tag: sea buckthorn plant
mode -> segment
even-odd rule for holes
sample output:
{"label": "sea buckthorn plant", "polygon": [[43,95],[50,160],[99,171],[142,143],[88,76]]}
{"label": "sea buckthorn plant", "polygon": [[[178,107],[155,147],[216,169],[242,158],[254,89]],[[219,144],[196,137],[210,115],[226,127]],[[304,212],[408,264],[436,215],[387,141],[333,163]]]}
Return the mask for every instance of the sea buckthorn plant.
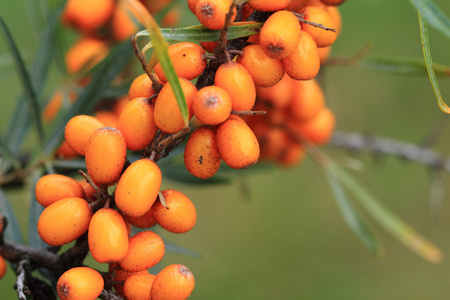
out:
{"label": "sea buckthorn plant", "polygon": [[[342,31],[342,22],[338,6],[346,1],[304,0],[172,0],[159,1],[143,0],[66,0],[54,8],[42,47],[46,51],[36,75],[31,77],[5,24],[1,22],[27,91],[19,104],[19,111],[26,107],[27,116],[18,118],[13,134],[22,137],[14,139],[6,137],[0,148],[2,157],[0,188],[23,183],[30,174],[32,190],[28,244],[24,244],[15,218],[4,192],[0,189],[0,279],[10,267],[17,275],[15,287],[19,299],[119,299],[188,299],[195,288],[194,274],[185,266],[174,261],[162,268],[160,262],[173,246],[161,236],[164,231],[175,234],[187,233],[194,228],[197,220],[196,199],[173,187],[166,188],[165,167],[177,164],[184,179],[196,177],[197,182],[210,182],[217,173],[237,173],[236,169],[256,168],[261,164],[294,168],[309,154],[324,169],[332,189],[341,205],[345,222],[372,252],[380,254],[382,247],[377,237],[346,198],[343,187],[366,200],[361,202],[372,216],[411,249],[433,263],[442,259],[441,251],[372,198],[347,173],[319,149],[333,138],[337,118],[328,105],[318,76],[321,66],[334,63],[329,57],[332,46]],[[55,88],[51,96],[41,101],[44,79],[49,71],[42,66],[51,62],[56,47],[49,47],[59,26],[76,37],[60,62],[65,71],[65,83]],[[36,152],[22,160],[18,155],[27,128],[35,128],[39,141]],[[200,25],[176,28],[181,12],[197,19]]]}

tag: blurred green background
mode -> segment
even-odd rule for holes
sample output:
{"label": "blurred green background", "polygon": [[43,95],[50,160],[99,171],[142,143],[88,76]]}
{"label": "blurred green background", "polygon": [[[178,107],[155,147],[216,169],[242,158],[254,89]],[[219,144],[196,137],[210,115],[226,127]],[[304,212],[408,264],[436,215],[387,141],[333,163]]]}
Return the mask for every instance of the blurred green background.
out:
{"label": "blurred green background", "polygon": [[[430,219],[429,203],[432,174],[427,167],[388,157],[373,157],[366,154],[350,154],[335,148],[324,148],[325,152],[340,162],[346,162],[347,157],[355,157],[364,163],[364,170],[353,174],[385,204],[438,246],[444,252],[444,261],[436,266],[423,260],[404,247],[370,219],[385,245],[386,252],[383,258],[373,257],[345,225],[335,203],[322,170],[309,158],[295,168],[274,170],[267,172],[235,172],[246,177],[237,177],[232,185],[189,185],[163,179],[163,188],[178,189],[190,197],[196,205],[198,216],[197,226],[190,232],[182,235],[160,232],[164,239],[202,254],[200,258],[167,252],[161,266],[176,263],[185,264],[194,274],[197,283],[190,299],[367,299],[448,299],[450,271],[450,217],[447,190],[444,199],[440,222]],[[427,77],[402,77],[356,67],[347,66],[324,68],[319,78],[325,91],[328,104],[337,115],[337,130],[367,133],[419,144],[445,116],[438,108]],[[355,54],[368,42],[375,43],[368,55],[375,55],[422,58],[417,12],[408,1],[370,0],[349,0],[341,8],[343,32],[333,47],[332,56],[347,57]],[[32,59],[38,40],[38,32],[31,14],[26,8],[33,0],[0,1],[0,12],[29,63]],[[3,38],[0,44],[0,125],[2,134],[9,121],[16,99],[22,92],[20,81],[13,67],[8,65],[9,55]],[[450,65],[450,40],[430,27],[430,40],[434,62]],[[28,193],[10,188],[7,193],[19,217],[21,228],[24,233],[27,223]],[[11,299],[17,297],[12,289],[15,278],[9,268],[7,276],[0,281],[1,299]],[[450,145],[447,141],[450,131],[447,125],[442,131],[435,149],[444,153],[450,153]],[[440,79],[441,93],[450,104],[450,87],[448,79]],[[450,16],[449,0],[434,0]],[[31,148],[35,142],[34,136],[30,135],[28,144]],[[55,85],[49,85],[46,93],[50,94]],[[244,185],[248,190],[247,197],[242,191]],[[446,175],[444,185],[450,183]],[[191,16],[183,24],[193,20]]]}

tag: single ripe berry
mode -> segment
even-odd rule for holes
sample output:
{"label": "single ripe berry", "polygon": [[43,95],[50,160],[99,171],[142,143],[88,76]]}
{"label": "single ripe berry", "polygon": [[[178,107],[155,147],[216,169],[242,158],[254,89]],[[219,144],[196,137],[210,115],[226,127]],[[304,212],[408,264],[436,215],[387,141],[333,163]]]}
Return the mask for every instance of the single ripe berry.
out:
{"label": "single ripe berry", "polygon": [[111,263],[108,268],[110,272],[114,269],[114,277],[111,279],[118,284],[114,284],[113,287],[115,292],[122,297],[125,298],[124,289],[124,281],[128,278],[136,274],[148,274],[148,270],[145,270],[137,272],[128,272],[123,270],[119,267],[118,263]]}
{"label": "single ripe berry", "polygon": [[[168,53],[173,65],[176,75],[180,77],[190,80],[197,78],[205,69],[208,61],[204,57],[205,53],[204,49],[200,46],[196,44],[189,42],[181,42],[179,43],[173,44],[168,47]],[[154,72],[163,83],[167,82],[166,76],[162,68],[161,63],[159,63],[154,67]]]}
{"label": "single ripe berry", "polygon": [[68,0],[64,9],[62,17],[64,23],[68,23],[74,27],[83,31],[86,33],[91,33],[106,24],[112,15],[115,4],[115,0],[98,0],[94,1],[88,0]]}
{"label": "single ripe berry", "polygon": [[158,166],[153,161],[146,159],[140,159],[129,166],[122,175],[115,190],[115,201],[118,208],[126,214],[135,217],[144,215],[150,209],[157,197],[161,184],[161,172]]}
{"label": "single ripe berry", "polygon": [[[199,0],[196,5],[196,9],[195,14],[200,23],[206,27],[213,30],[219,30],[223,28],[225,24],[226,15],[229,11],[232,4],[232,0]],[[233,8],[233,13],[231,21],[234,22],[236,15],[236,8]]]}
{"label": "single ripe berry", "polygon": [[133,100],[135,98],[140,97],[144,97],[148,98],[156,93],[152,86],[152,82],[149,77],[146,73],[144,73],[135,78],[132,83],[129,89],[128,96],[129,100]]}
{"label": "single ripe berry", "polygon": [[276,159],[276,162],[280,165],[284,167],[291,167],[295,166],[302,161],[302,160],[305,156],[305,150],[302,146],[302,145],[293,141],[289,141],[284,147],[284,148],[280,154]]}
{"label": "single ripe berry", "polygon": [[102,208],[95,213],[92,218],[89,226],[88,235],[89,249],[92,256],[97,262],[103,263],[118,262],[124,258],[128,250],[128,241],[129,243],[127,228],[123,219],[119,212],[110,208]]}
{"label": "single ripe berry", "polygon": [[210,53],[214,53],[215,49],[218,45],[218,42],[214,41],[206,42],[200,41],[200,45],[202,46],[204,50]]}
{"label": "single ripe berry", "polygon": [[60,246],[70,242],[76,239],[82,235],[87,231],[92,216],[92,212],[88,205],[87,201],[81,198],[72,197],[60,200],[52,204],[45,209],[40,216],[37,224],[39,236],[41,237],[43,241],[52,246]]}
{"label": "single ripe berry", "polygon": [[89,138],[94,131],[105,126],[99,120],[91,116],[83,115],[79,115],[70,119],[65,128],[65,140],[73,150],[82,155],[85,155],[85,149],[87,145]]}
{"label": "single ripe berry", "polygon": [[195,282],[194,277],[190,270],[186,267],[182,265],[178,264],[174,264],[166,267],[157,274],[153,282],[150,294],[152,300],[165,300],[163,299],[182,300],[187,299],[192,292],[194,288]]}
{"label": "single ripe berry", "polygon": [[324,107],[325,103],[325,98],[322,90],[316,79],[311,80],[301,81],[294,81],[293,86],[294,93],[293,91],[291,98],[287,111],[289,116],[299,121],[304,121],[312,118]]}
{"label": "single ripe berry", "polygon": [[67,159],[74,158],[78,157],[80,154],[72,149],[65,140],[60,144],[60,145],[55,151],[54,155],[55,157]]}
{"label": "single ripe berry", "polygon": [[151,287],[156,276],[152,274],[136,274],[132,275],[125,280],[124,285],[124,292],[126,299],[131,300],[151,300],[150,293]]}
{"label": "single ripe berry", "polygon": [[250,0],[246,3],[254,9],[260,11],[268,11],[268,12],[272,11],[276,11],[284,9],[289,5],[291,4],[292,0],[276,0],[278,1],[270,0]]}
{"label": "single ripe berry", "polygon": [[[286,107],[289,103],[291,99],[293,91],[293,86],[296,81],[291,78],[288,74],[285,74],[283,78],[275,85],[270,87],[266,87],[256,86],[256,93],[259,100],[264,102],[271,107],[275,109],[282,109]],[[271,111],[268,116],[272,115]]]}
{"label": "single ripe berry", "polygon": [[[122,41],[126,39],[129,39],[131,35],[137,33],[138,29],[138,24],[142,23],[142,19],[140,18],[140,14],[134,7],[130,5],[125,1],[119,1],[115,8],[112,18],[111,23],[111,30],[114,38],[119,41]],[[133,1],[133,4],[137,6],[140,11],[145,12],[147,11],[146,7],[139,1]]]}
{"label": "single ripe berry", "polygon": [[[330,30],[326,30],[315,26],[311,24],[304,23],[302,22],[301,26],[302,30],[308,33],[313,39],[317,45],[317,47],[325,47],[329,46],[334,43],[337,37],[337,33]],[[320,24],[328,28],[334,29],[336,32],[336,26],[332,19],[326,10],[313,6],[309,6],[304,8],[299,12],[303,15],[304,20]]]}
{"label": "single ripe berry", "polygon": [[329,47],[318,48],[318,50],[320,62],[321,65],[325,64],[329,57],[331,53],[332,47],[333,46],[327,46]]}
{"label": "single ripe berry", "polygon": [[126,255],[123,260],[119,262],[120,267],[124,270],[130,272],[136,272],[145,270],[150,268],[156,265],[163,257],[165,252],[165,248],[163,240],[161,239],[159,235],[151,231],[143,231],[138,233],[129,239],[129,246],[128,251]]}
{"label": "single ripe berry", "polygon": [[189,0],[187,1],[188,7],[193,14],[197,13],[196,12],[196,6],[199,0]]}
{"label": "single ripe berry", "polygon": [[4,276],[7,270],[7,267],[5,259],[0,254],[0,279]]}
{"label": "single ripe berry", "polygon": [[111,127],[115,128],[117,127],[118,119],[119,119],[117,115],[114,112],[106,110],[100,110],[96,112],[95,111],[94,117],[98,119],[100,122],[104,124],[104,127]]}
{"label": "single ripe berry", "polygon": [[298,20],[292,12],[286,11],[277,11],[268,18],[261,29],[259,43],[262,49],[267,56],[281,60],[287,57],[293,52],[299,41],[301,28]]}
{"label": "single ripe berry", "polygon": [[92,134],[88,141],[85,158],[86,162],[86,166],[89,174],[94,181],[99,184],[111,184],[117,181],[121,174],[126,158],[126,145],[124,136],[119,130],[109,127],[98,129]]}
{"label": "single ripe berry", "polygon": [[151,143],[157,132],[157,128],[154,119],[154,108],[147,98],[139,97],[130,101],[123,110],[118,121],[117,127],[123,135],[125,139],[127,148],[134,151],[138,151],[143,149]]}
{"label": "single ripe berry", "polygon": [[232,110],[239,111],[244,111],[251,110],[255,103],[256,96],[255,85],[251,75],[244,66],[235,62],[231,61],[221,65],[216,72],[214,82],[215,86],[222,88],[229,94],[232,104]]}
{"label": "single ripe berry", "polygon": [[104,282],[103,278],[100,273],[93,269],[86,267],[77,267],[68,270],[62,274],[58,280],[56,289],[58,294],[61,300],[95,300],[100,295],[102,291],[104,286]]}
{"label": "single ripe berry", "polygon": [[124,218],[127,222],[136,227],[141,228],[149,228],[157,224],[157,222],[153,215],[153,213],[152,209],[149,209],[146,213],[140,216],[135,217],[129,216],[124,214]]}
{"label": "single ripe berry", "polygon": [[215,86],[207,86],[198,91],[193,99],[192,108],[194,114],[200,122],[209,125],[217,125],[225,121],[231,113],[232,105],[231,99],[228,93],[223,89],[219,87]]}
{"label": "single ripe berry", "polygon": [[95,200],[96,192],[92,185],[88,183],[85,179],[81,179],[76,181],[80,184],[84,192],[84,197],[88,202],[92,202]]}
{"label": "single ripe berry", "polygon": [[62,90],[58,90],[53,94],[51,98],[48,102],[42,114],[43,120],[47,122],[50,122],[55,118],[63,104],[66,100],[71,103],[75,102],[77,99],[77,95],[74,93],[67,93]]}
{"label": "single ripe berry", "polygon": [[85,194],[83,189],[81,185],[75,180],[67,176],[58,174],[49,174],[40,178],[37,182],[35,188],[35,194],[37,202],[46,207],[55,202],[62,199],[72,197],[84,198]]}
{"label": "single ripe berry", "polygon": [[194,176],[205,179],[212,177],[218,170],[221,162],[221,158],[217,144],[216,132],[208,126],[204,126],[198,128],[190,135],[185,147],[184,156],[184,163],[188,171]]}
{"label": "single ripe berry", "polygon": [[105,42],[95,38],[87,37],[82,39],[77,42],[67,51],[65,55],[65,59],[67,70],[70,74],[75,74],[83,70],[87,71],[101,61],[108,53],[109,49]]}
{"label": "single ripe berry", "polygon": [[307,139],[311,142],[317,145],[322,145],[328,142],[333,132],[335,125],[335,118],[333,113],[328,107],[323,107],[314,117],[306,121],[302,122],[291,122],[291,125],[294,131],[298,133]]}
{"label": "single ripe berry", "polygon": [[163,190],[162,194],[165,200],[166,207],[159,201],[155,202],[152,208],[154,216],[160,226],[169,231],[175,233],[184,233],[192,229],[196,222],[196,210],[191,200],[183,194],[175,190]]}

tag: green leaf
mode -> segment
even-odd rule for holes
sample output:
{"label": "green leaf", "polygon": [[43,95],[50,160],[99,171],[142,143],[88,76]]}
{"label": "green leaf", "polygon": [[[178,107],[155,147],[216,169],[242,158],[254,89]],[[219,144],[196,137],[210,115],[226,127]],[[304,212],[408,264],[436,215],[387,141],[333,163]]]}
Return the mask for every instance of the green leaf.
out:
{"label": "green leaf", "polygon": [[421,38],[423,51],[426,64],[430,80],[440,109],[444,112],[450,114],[450,107],[443,101],[438,84],[435,73],[434,73],[430,47],[429,42],[427,28],[427,23],[426,21],[419,11],[419,18]]}
{"label": "green leaf", "polygon": [[412,4],[419,12],[419,14],[423,15],[424,20],[428,21],[432,27],[439,31],[445,35],[450,39],[450,20],[442,11],[439,7],[430,0],[409,0]]}
{"label": "green leaf", "polygon": [[4,217],[6,217],[8,222],[7,226],[5,230],[5,238],[14,242],[21,244],[23,243],[21,234],[17,219],[4,191],[0,187],[0,211]]}
{"label": "green leaf", "polygon": [[190,174],[186,169],[184,165],[165,165],[161,167],[161,171],[164,177],[180,182],[184,183],[193,184],[231,184],[234,177],[232,174],[227,174],[218,172],[212,177],[208,179],[204,179],[198,178]]}
{"label": "green leaf", "polygon": [[3,159],[4,159],[12,165],[16,170],[21,168],[21,164],[14,154],[3,141],[4,140],[0,140],[0,169],[3,173]]}
{"label": "green leaf", "polygon": [[22,58],[18,48],[5,23],[2,17],[0,15],[0,30],[4,36],[7,44],[15,61],[15,65],[19,74],[25,91],[27,103],[38,137],[39,143],[41,149],[43,148],[44,134],[43,126],[41,117],[39,104],[37,98],[36,92],[33,86],[29,75]]}
{"label": "green leaf", "polygon": [[43,249],[48,246],[40,237],[37,230],[37,223],[39,218],[41,214],[45,208],[37,202],[35,194],[35,189],[37,181],[41,178],[43,174],[42,169],[38,169],[33,172],[31,180],[32,182],[30,192],[30,196],[31,202],[29,210],[28,231],[28,239],[29,245],[35,248],[39,249]]}
{"label": "green leaf", "polygon": [[441,263],[443,256],[439,248],[426,239],[413,228],[382,204],[371,194],[355,180],[342,169],[330,163],[325,166],[327,172],[328,172],[338,180],[340,184],[350,192],[376,221],[390,233],[408,248],[426,260],[433,263]]}
{"label": "green leaf", "polygon": [[80,159],[76,159],[60,160],[55,160],[52,162],[54,167],[62,169],[82,170],[84,170],[86,169],[86,165],[85,160],[84,158]]}
{"label": "green leaf", "polygon": [[384,248],[382,243],[374,231],[360,213],[353,205],[350,201],[338,180],[330,173],[326,172],[325,174],[341,214],[346,224],[360,240],[370,252],[378,256],[382,256],[384,253]]}

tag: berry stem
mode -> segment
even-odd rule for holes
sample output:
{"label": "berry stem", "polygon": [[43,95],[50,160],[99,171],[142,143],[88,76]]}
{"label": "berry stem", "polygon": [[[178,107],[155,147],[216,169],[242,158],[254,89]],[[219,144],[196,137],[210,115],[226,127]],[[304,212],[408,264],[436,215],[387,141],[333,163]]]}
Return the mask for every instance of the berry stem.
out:
{"label": "berry stem", "polygon": [[247,115],[251,116],[260,115],[264,115],[268,112],[264,111],[233,111],[230,113],[238,115]]}
{"label": "berry stem", "polygon": [[309,21],[305,20],[303,14],[298,13],[294,12],[292,12],[297,18],[300,22],[322,29],[327,31],[331,31],[336,33],[336,30],[333,28],[327,27],[319,23]]}

